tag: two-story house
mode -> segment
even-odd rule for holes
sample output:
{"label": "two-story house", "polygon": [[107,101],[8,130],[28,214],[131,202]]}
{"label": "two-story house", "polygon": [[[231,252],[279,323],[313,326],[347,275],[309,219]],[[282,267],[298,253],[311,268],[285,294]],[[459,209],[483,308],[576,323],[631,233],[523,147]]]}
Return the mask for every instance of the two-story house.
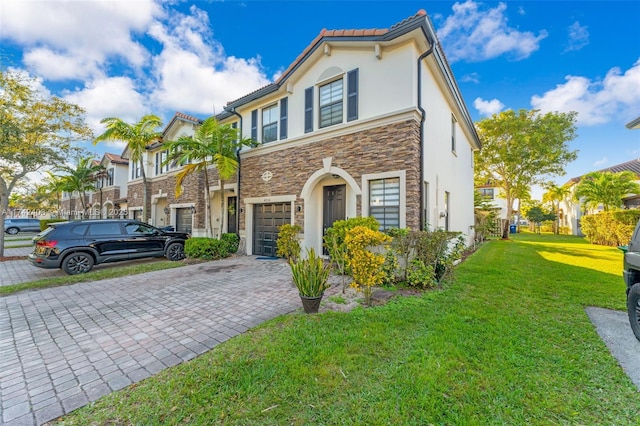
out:
{"label": "two-story house", "polygon": [[[205,235],[204,224],[205,211],[204,194],[204,181],[200,173],[187,178],[183,184],[183,193],[179,198],[175,196],[176,173],[180,170],[181,164],[166,163],[167,151],[164,145],[164,141],[176,140],[183,136],[192,136],[202,121],[198,118],[177,112],[165,127],[159,140],[147,146],[143,159],[144,170],[147,180],[147,208],[149,212],[149,221],[152,225],[160,227],[170,226],[178,231],[191,233],[195,235]],[[143,211],[144,189],[141,166],[140,162],[129,161],[129,177],[127,201],[128,217],[141,220]],[[129,151],[126,147],[121,157],[130,158]]]}
{"label": "two-story house", "polygon": [[243,150],[240,155],[240,179],[223,191],[239,195],[239,233],[246,241],[247,254],[274,255],[278,225],[285,223],[299,224],[303,228],[302,245],[321,252],[324,232],[337,220],[358,216],[375,216],[382,228],[443,229],[463,232],[469,244],[473,236],[474,214],[473,155],[482,145],[433,27],[425,12],[421,10],[415,15],[386,29],[352,30],[323,30],[275,82],[229,103],[218,119],[225,123],[236,123],[243,135],[259,141],[259,146]]}
{"label": "two-story house", "polygon": [[[596,209],[586,209],[581,200],[576,200],[575,193],[576,187],[583,176],[579,176],[571,179],[564,184],[569,190],[569,195],[560,203],[561,217],[561,221],[560,225],[568,227],[573,235],[583,236],[580,227],[580,221],[581,217],[587,214],[593,214],[602,210],[602,206]],[[625,171],[629,171],[635,173],[638,178],[636,182],[640,183],[640,158],[599,170],[599,172],[608,172],[617,173]],[[629,196],[623,200],[625,208],[640,208],[640,194],[629,194]]]}
{"label": "two-story house", "polygon": [[65,219],[110,218],[124,217],[127,213],[118,206],[118,201],[127,195],[127,179],[128,161],[117,154],[105,153],[100,161],[93,159],[93,165],[102,166],[102,170],[94,174],[93,179],[94,190],[86,192],[84,203],[87,211],[83,210],[80,194],[74,191],[73,193],[63,192],[61,199],[61,208],[57,216]]}

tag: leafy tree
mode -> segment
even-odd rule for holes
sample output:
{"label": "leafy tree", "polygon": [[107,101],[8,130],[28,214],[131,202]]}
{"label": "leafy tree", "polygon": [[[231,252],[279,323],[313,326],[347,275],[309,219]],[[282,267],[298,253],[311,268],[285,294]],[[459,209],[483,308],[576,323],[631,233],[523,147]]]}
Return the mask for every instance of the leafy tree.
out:
{"label": "leafy tree", "polygon": [[540,224],[545,221],[552,220],[556,220],[556,215],[548,211],[546,211],[540,206],[534,206],[528,209],[527,216],[526,216],[531,222],[536,224],[537,228],[537,232],[540,233]]}
{"label": "leafy tree", "polygon": [[596,208],[601,204],[606,212],[611,208],[620,208],[623,204],[624,198],[630,194],[640,194],[640,185],[635,181],[639,179],[633,172],[627,171],[616,173],[606,171],[604,172],[592,172],[583,176],[576,187],[575,196],[578,200],[582,200],[587,208]]}
{"label": "leafy tree", "polygon": [[[72,142],[92,139],[92,132],[84,122],[85,111],[80,107],[55,97],[45,97],[34,89],[36,81],[17,73],[0,70],[0,220],[4,220],[8,206],[9,198],[17,183],[24,179],[28,173],[34,172],[47,165],[59,164],[79,149],[73,146]],[[0,257],[4,255],[4,233],[0,231]]]}
{"label": "leafy tree", "polygon": [[[484,120],[479,121],[476,125],[483,147],[477,155],[475,163],[476,182],[491,182],[500,189],[507,205],[507,219],[512,217],[514,200],[527,192],[532,184],[542,184],[545,177],[564,174],[566,164],[576,159],[577,152],[569,150],[568,143],[576,137],[575,122],[577,112],[540,114],[538,110],[509,110],[494,115]],[[503,231],[503,238],[508,238],[509,229],[507,221]]]}
{"label": "leafy tree", "polygon": [[552,183],[547,185],[547,191],[543,195],[543,202],[547,202],[551,204],[556,216],[556,220],[555,233],[559,235],[560,229],[560,216],[559,212],[560,208],[560,203],[568,197],[570,193],[570,189],[565,186],[559,186]]}
{"label": "leafy tree", "polygon": [[129,154],[129,159],[135,164],[139,164],[143,183],[143,208],[142,221],[149,221],[148,202],[148,185],[144,161],[147,146],[161,138],[162,134],[158,129],[162,127],[162,121],[157,115],[145,115],[137,122],[132,124],[124,122],[122,119],[113,117],[101,119],[101,123],[106,125],[107,130],[94,140],[94,145],[102,141],[122,141],[126,143]]}
{"label": "leafy tree", "polygon": [[206,222],[207,233],[212,232],[209,184],[210,180],[209,173],[209,167],[214,165],[217,170],[220,179],[221,197],[220,237],[224,228],[224,182],[229,179],[237,172],[238,166],[237,152],[243,146],[255,146],[255,141],[247,138],[242,138],[237,129],[228,124],[220,124],[214,117],[210,117],[199,127],[193,137],[184,136],[175,141],[166,141],[166,148],[169,152],[165,164],[174,163],[185,164],[176,177],[175,193],[178,198],[182,192],[182,184],[185,178],[193,173],[203,172],[205,183]]}
{"label": "leafy tree", "polygon": [[46,171],[45,183],[42,188],[50,194],[55,197],[56,210],[60,211],[61,207],[61,203],[62,193],[65,191],[66,183],[62,176],[58,176],[50,171]]}
{"label": "leafy tree", "polygon": [[95,190],[95,176],[99,171],[103,170],[103,166],[98,163],[91,157],[84,157],[79,159],[75,167],[63,165],[57,168],[59,171],[67,173],[61,177],[62,182],[61,187],[68,193],[78,192],[83,212],[87,213],[86,198],[86,192]]}

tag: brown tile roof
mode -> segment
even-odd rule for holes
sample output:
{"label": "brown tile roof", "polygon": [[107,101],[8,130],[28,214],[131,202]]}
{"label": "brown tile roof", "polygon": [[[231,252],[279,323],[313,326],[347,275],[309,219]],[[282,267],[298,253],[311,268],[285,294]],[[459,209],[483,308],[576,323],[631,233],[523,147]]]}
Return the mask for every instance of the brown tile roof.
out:
{"label": "brown tile roof", "polygon": [[105,153],[104,156],[110,161],[115,164],[128,164],[128,160],[121,157],[120,155],[111,153]]}
{"label": "brown tile roof", "polygon": [[202,123],[203,120],[199,119],[199,118],[188,115],[180,112],[177,112],[176,111],[175,116],[188,121],[191,121],[198,124]]}
{"label": "brown tile roof", "polygon": [[233,104],[247,98],[272,86],[275,90],[289,75],[324,39],[333,37],[348,38],[353,37],[354,39],[372,37],[380,37],[418,17],[422,17],[426,16],[426,11],[421,9],[414,15],[407,18],[400,22],[395,24],[388,29],[350,29],[332,30],[322,29],[320,32],[279,77],[275,82],[264,86],[237,99],[227,102],[227,106]]}
{"label": "brown tile roof", "polygon": [[[629,171],[635,173],[640,179],[640,158],[637,158],[624,163],[623,163],[606,168],[598,170],[596,171],[601,172],[608,172],[617,173],[625,171]],[[578,183],[584,175],[582,175],[570,179],[566,184],[574,183]]]}

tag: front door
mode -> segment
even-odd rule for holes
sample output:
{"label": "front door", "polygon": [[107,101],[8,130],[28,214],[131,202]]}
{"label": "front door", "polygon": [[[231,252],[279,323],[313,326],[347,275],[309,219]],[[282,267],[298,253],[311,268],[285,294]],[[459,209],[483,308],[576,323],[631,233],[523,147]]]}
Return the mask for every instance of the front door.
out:
{"label": "front door", "polygon": [[[344,220],[346,216],[346,206],[345,199],[346,185],[337,185],[333,186],[325,186],[323,192],[323,237],[326,233],[326,230],[332,227],[333,223],[338,220]],[[322,250],[327,254],[326,250]]]}

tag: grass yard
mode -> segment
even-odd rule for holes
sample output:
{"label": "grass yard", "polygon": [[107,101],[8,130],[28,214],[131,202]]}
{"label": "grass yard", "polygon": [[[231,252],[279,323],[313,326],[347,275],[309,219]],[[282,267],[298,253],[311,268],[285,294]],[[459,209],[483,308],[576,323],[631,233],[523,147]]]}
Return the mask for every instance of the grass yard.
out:
{"label": "grass yard", "polygon": [[491,241],[458,267],[455,282],[421,297],[398,298],[384,306],[343,313],[330,312],[319,315],[287,315],[271,321],[221,345],[206,354],[104,398],[63,418],[64,424],[227,424],[260,425],[352,424],[370,425],[427,424],[467,425],[484,424],[529,424],[640,425],[640,394],[609,353],[584,312],[587,305],[624,310],[624,284],[621,277],[622,253],[615,248],[592,246],[575,237],[521,234],[508,241]]}

